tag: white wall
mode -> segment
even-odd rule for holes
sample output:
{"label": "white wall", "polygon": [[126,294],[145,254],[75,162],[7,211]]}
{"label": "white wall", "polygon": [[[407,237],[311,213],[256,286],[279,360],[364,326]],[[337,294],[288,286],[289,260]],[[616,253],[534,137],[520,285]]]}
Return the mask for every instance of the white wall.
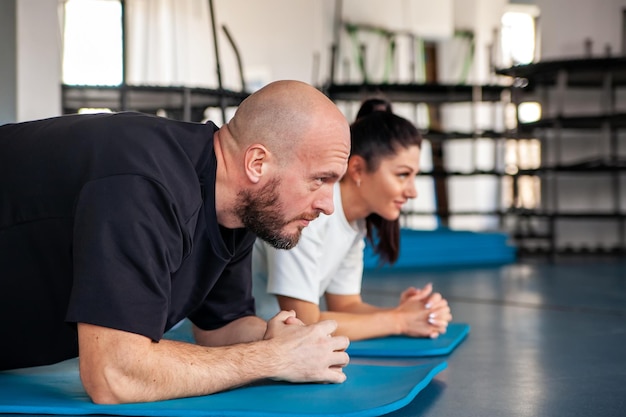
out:
{"label": "white wall", "polygon": [[61,49],[58,8],[58,0],[18,0],[16,4],[17,59],[16,118],[20,121],[55,116],[61,114],[61,93],[60,89],[61,71]]}
{"label": "white wall", "polygon": [[593,42],[592,52],[594,56],[604,56],[606,46],[610,47],[613,55],[621,55],[622,47],[622,11],[626,6],[626,0],[535,0],[536,5],[540,8],[541,15],[540,19],[541,33],[542,38],[541,51],[542,60],[582,57],[585,53],[585,40],[590,38]]}
{"label": "white wall", "polygon": [[[240,50],[245,68],[246,78],[254,89],[265,83],[280,79],[295,79],[316,84],[319,80],[313,79],[315,56],[320,56],[319,71],[326,72],[332,34],[332,13],[334,4],[333,0],[266,0],[262,1],[248,0],[219,0],[214,2],[218,26],[225,24],[233,36]],[[235,58],[221,29],[218,34],[223,72],[224,85],[240,87]]]}

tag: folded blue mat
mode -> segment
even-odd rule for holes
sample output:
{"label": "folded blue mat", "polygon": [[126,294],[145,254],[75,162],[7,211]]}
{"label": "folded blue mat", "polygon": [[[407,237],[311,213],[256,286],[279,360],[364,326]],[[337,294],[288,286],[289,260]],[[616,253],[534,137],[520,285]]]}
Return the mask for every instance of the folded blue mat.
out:
{"label": "folded blue mat", "polygon": [[502,232],[480,232],[453,230],[444,227],[433,230],[415,230],[402,228],[400,232],[400,252],[399,257],[393,265],[379,265],[379,257],[374,252],[372,246],[367,243],[364,252],[364,268],[368,270],[443,267],[467,265],[506,264],[516,261],[517,255],[517,248],[510,243],[510,236]]}
{"label": "folded blue mat", "polygon": [[442,362],[415,366],[379,366],[350,364],[345,369],[348,379],[342,384],[293,384],[268,380],[251,385],[211,395],[157,402],[117,405],[99,405],[92,403],[83,389],[79,378],[77,360],[70,360],[55,365],[0,372],[0,413],[81,415],[94,414],[133,416],[163,416],[168,417],[191,416],[260,417],[291,416],[295,417],[316,416],[351,416],[355,417],[378,416],[397,410],[411,402],[415,397],[432,379],[437,373],[446,368],[446,362]]}
{"label": "folded blue mat", "polygon": [[451,353],[465,338],[469,332],[470,326],[464,323],[450,323],[445,334],[441,335],[437,339],[423,338],[414,338],[403,336],[395,336],[351,342],[347,351],[350,356],[357,357],[367,356],[374,357],[422,357],[444,355]]}

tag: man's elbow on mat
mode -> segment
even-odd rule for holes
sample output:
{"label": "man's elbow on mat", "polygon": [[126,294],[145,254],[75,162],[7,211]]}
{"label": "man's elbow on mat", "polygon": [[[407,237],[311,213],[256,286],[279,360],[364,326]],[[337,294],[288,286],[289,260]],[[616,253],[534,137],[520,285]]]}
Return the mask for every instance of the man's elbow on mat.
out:
{"label": "man's elbow on mat", "polygon": [[147,349],[152,346],[152,341],[146,337],[114,329],[83,323],[78,323],[79,349],[79,368],[81,381],[87,393],[94,403],[105,404],[116,404],[142,401],[155,397],[153,391],[145,386],[145,381],[150,379],[150,369],[141,363],[146,359]]}
{"label": "man's elbow on mat", "polygon": [[92,370],[86,370],[81,367],[80,372],[80,377],[85,390],[93,402],[97,404],[119,404],[123,403],[134,402],[132,399],[126,398],[124,394],[129,392],[122,387],[126,384],[123,383],[124,377],[120,377],[118,372],[112,368],[108,368],[96,371]]}

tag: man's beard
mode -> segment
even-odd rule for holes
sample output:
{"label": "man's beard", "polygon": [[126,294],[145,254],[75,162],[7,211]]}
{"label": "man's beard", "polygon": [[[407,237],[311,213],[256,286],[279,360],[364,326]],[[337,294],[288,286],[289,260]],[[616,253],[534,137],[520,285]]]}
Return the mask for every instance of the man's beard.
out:
{"label": "man's beard", "polygon": [[281,231],[285,226],[296,219],[285,220],[283,216],[281,204],[279,202],[279,194],[278,190],[280,183],[280,179],[276,178],[271,180],[260,190],[254,194],[246,190],[240,192],[236,213],[243,223],[246,228],[254,233],[260,238],[267,242],[277,249],[291,249],[298,243],[301,233],[301,229],[294,233],[290,234]]}

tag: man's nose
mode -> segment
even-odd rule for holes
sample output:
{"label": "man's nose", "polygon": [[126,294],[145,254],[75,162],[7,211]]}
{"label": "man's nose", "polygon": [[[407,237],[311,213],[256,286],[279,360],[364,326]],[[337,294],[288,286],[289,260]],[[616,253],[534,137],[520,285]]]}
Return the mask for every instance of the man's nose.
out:
{"label": "man's nose", "polygon": [[320,211],[328,216],[334,212],[333,193],[334,187],[330,184],[327,186],[325,186],[320,189],[320,194],[314,202],[314,209]]}

